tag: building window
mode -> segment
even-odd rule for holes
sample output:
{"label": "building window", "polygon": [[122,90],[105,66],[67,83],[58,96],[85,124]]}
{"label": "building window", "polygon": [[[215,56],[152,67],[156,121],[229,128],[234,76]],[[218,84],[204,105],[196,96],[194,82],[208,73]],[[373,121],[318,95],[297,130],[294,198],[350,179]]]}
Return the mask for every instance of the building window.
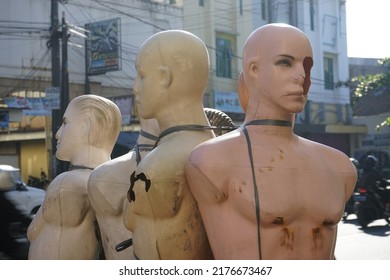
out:
{"label": "building window", "polygon": [[297,0],[290,0],[288,3],[288,8],[289,22],[288,22],[289,24],[294,26],[298,26],[298,20],[297,18],[298,14],[297,9],[298,11],[297,4]]}
{"label": "building window", "polygon": [[267,0],[261,0],[261,19],[265,21],[269,20],[268,19],[268,9]]}
{"label": "building window", "polygon": [[216,73],[217,77],[233,78],[232,77],[232,47],[231,40],[230,40],[226,38],[217,37],[216,40]]}
{"label": "building window", "polygon": [[324,85],[325,89],[332,90],[334,89],[334,59],[330,57],[324,57]]}
{"label": "building window", "polygon": [[314,30],[314,15],[315,11],[314,6],[314,0],[310,0],[310,28],[313,32]]}
{"label": "building window", "polygon": [[199,0],[199,6],[204,6],[204,0]]}
{"label": "building window", "polygon": [[244,14],[243,13],[243,5],[242,0],[240,0],[239,3],[239,7],[240,15]]}

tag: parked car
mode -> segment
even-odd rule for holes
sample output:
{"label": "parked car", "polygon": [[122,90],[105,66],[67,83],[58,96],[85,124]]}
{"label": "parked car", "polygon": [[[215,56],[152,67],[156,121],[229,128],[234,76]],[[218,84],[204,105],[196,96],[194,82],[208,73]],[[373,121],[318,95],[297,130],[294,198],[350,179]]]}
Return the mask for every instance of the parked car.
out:
{"label": "parked car", "polygon": [[40,207],[43,203],[45,196],[46,192],[44,190],[28,186],[23,182],[21,178],[20,169],[14,167],[9,165],[0,165],[0,190],[5,192],[6,197],[12,202],[19,211],[25,215],[34,216]]}
{"label": "parked car", "polygon": [[14,167],[9,165],[0,165],[0,259],[28,259],[28,253],[29,243],[27,239],[27,229],[32,219],[40,207],[43,203],[46,193],[44,190],[28,186],[21,179],[20,169]]}

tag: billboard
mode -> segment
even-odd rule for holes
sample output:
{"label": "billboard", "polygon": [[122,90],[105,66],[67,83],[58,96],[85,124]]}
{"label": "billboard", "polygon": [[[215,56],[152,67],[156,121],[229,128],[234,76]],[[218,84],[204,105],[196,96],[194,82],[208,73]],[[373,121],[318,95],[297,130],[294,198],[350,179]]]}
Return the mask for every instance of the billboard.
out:
{"label": "billboard", "polygon": [[86,41],[87,69],[87,75],[94,75],[103,74],[107,72],[121,70],[121,53],[120,18],[112,19],[85,24],[85,29],[89,31],[89,35]]}
{"label": "billboard", "polygon": [[49,87],[45,89],[45,98],[43,99],[44,103],[44,108],[47,110],[60,109],[60,88],[58,87]]}
{"label": "billboard", "polygon": [[51,115],[51,111],[44,107],[45,98],[34,98],[12,97],[8,97],[3,99],[8,108],[17,109],[23,109],[23,115],[30,116],[49,116]]}
{"label": "billboard", "polygon": [[131,123],[132,107],[133,100],[132,96],[128,95],[126,96],[122,96],[109,98],[119,107],[122,117],[122,125],[128,125]]}
{"label": "billboard", "polygon": [[228,92],[216,91],[214,95],[215,101],[214,99],[215,104],[215,108],[224,112],[239,113],[243,113],[239,100],[238,95],[236,92]]}

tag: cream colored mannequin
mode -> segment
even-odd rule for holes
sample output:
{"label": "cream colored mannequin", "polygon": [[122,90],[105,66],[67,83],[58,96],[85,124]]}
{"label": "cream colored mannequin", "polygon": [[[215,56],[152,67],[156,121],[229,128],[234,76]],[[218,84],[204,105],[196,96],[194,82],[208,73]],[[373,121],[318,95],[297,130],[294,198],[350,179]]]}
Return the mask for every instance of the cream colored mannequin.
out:
{"label": "cream colored mannequin", "polygon": [[[188,156],[194,147],[204,141],[214,137],[213,132],[200,127],[210,126],[203,110],[202,101],[208,78],[209,62],[207,49],[199,38],[188,32],[176,30],[171,30],[157,33],[144,42],[139,51],[136,62],[138,86],[140,93],[137,97],[137,103],[140,114],[145,119],[154,118],[158,121],[159,127],[163,134],[166,129],[183,125],[198,125],[200,130],[180,130],[161,137],[156,148],[143,158],[132,177],[134,182],[128,193],[129,201],[124,219],[125,226],[133,232],[133,247],[135,258],[144,259],[209,259],[211,253],[204,227],[195,201],[188,187],[185,174],[185,164]],[[150,180],[150,186],[145,181]]]}
{"label": "cream colored mannequin", "polygon": [[[295,135],[291,126],[280,126],[293,123],[295,114],[302,111],[307,100],[313,56],[310,42],[303,32],[292,26],[281,24],[271,24],[259,28],[252,33],[245,44],[243,58],[243,84],[248,98],[245,121],[250,143],[247,143],[244,126],[234,131],[205,142],[193,150],[187,164],[187,178],[193,194],[197,201],[214,255],[218,259],[333,259],[337,232],[337,225],[341,218],[345,204],[354,189],[357,172],[347,156],[335,149],[308,140]],[[261,125],[248,125],[251,120],[276,120],[280,121]],[[253,177],[249,149],[252,153],[254,177]]]}
{"label": "cream colored mannequin", "polygon": [[28,238],[30,242],[29,259],[97,259],[98,243],[96,232],[95,215],[90,204],[87,192],[87,186],[88,178],[94,168],[110,159],[110,155],[117,139],[121,126],[121,115],[117,106],[108,99],[94,95],[82,95],[71,100],[64,114],[62,125],[56,134],[57,142],[57,148],[56,157],[61,160],[68,161],[72,164],[70,170],[59,175],[52,181],[48,187],[44,203],[28,228]]}
{"label": "cream colored mannequin", "polygon": [[132,234],[124,225],[123,220],[123,212],[127,201],[126,197],[130,182],[129,177],[131,173],[135,170],[139,160],[145,157],[147,153],[151,150],[156,141],[152,139],[148,134],[155,135],[159,134],[158,124],[155,119],[143,120],[141,117],[140,122],[141,130],[149,134],[141,133],[138,138],[136,148],[124,155],[107,162],[96,168],[89,177],[88,186],[88,191],[91,203],[96,215],[99,226],[105,258],[110,260],[129,259],[133,258],[132,246],[124,250],[117,252],[115,246],[122,242],[131,238]]}

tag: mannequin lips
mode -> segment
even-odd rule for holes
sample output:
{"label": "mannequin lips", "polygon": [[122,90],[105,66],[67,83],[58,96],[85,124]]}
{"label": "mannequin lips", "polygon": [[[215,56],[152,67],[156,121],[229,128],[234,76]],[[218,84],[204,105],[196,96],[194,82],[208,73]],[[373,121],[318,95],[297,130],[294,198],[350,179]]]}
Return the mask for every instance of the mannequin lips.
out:
{"label": "mannequin lips", "polygon": [[293,96],[302,97],[306,97],[306,94],[304,94],[303,90],[300,91],[289,93],[285,96]]}

